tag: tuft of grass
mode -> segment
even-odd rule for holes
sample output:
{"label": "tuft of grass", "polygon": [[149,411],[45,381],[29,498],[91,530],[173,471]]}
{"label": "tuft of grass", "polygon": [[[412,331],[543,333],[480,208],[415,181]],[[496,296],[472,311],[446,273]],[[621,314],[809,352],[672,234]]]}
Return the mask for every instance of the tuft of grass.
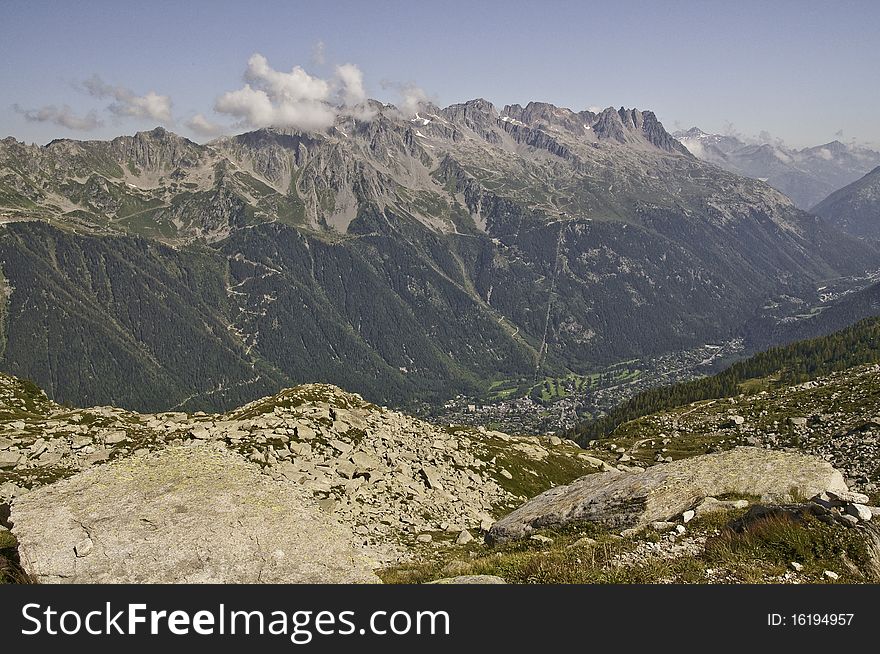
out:
{"label": "tuft of grass", "polygon": [[5,584],[25,584],[36,583],[24,571],[20,566],[17,549],[18,544],[13,534],[7,530],[0,532],[0,585]]}
{"label": "tuft of grass", "polygon": [[714,563],[746,562],[755,560],[781,563],[784,567],[793,562],[803,564],[806,575],[815,574],[820,577],[826,569],[838,570],[843,563],[844,572],[857,580],[873,569],[873,558],[865,531],[860,529],[850,529],[822,522],[808,512],[798,516],[787,513],[772,513],[748,523],[741,529],[727,527],[717,536],[708,540],[705,548],[707,561]]}
{"label": "tuft of grass", "polygon": [[0,532],[0,550],[16,548],[18,543],[13,534],[8,531],[4,530]]}

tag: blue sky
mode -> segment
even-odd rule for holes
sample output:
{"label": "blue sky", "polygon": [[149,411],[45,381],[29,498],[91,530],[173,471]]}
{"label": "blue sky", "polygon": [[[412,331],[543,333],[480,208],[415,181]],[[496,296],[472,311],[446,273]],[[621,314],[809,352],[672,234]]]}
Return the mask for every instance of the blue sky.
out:
{"label": "blue sky", "polygon": [[[189,126],[197,113],[210,125],[234,125],[244,114],[214,112],[221,95],[242,88],[251,55],[262,53],[272,70],[288,72],[297,64],[338,91],[337,65],[351,63],[361,72],[368,96],[398,103],[402,86],[420,88],[441,106],[481,96],[499,105],[541,100],[576,109],[614,105],[654,110],[669,130],[697,125],[708,131],[732,131],[751,136],[764,130],[798,148],[841,138],[880,145],[880,49],[876,30],[880,24],[880,2],[826,2],[773,0],[764,2],[523,2],[393,1],[253,2],[53,2],[0,0],[0,89],[0,134],[40,143],[59,137],[103,138],[164,124],[177,132],[205,140],[208,128],[199,134]],[[323,58],[315,55],[318,42],[323,43]]]}

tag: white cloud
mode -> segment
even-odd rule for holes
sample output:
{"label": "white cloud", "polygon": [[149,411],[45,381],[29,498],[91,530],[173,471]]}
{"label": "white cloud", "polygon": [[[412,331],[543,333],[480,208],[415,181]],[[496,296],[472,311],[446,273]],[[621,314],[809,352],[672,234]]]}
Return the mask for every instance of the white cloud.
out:
{"label": "white cloud", "polygon": [[171,110],[172,104],[170,97],[150,91],[144,95],[138,95],[129,89],[121,86],[114,86],[106,83],[96,74],[82,83],[83,88],[91,95],[98,98],[113,98],[114,102],[108,106],[110,112],[121,117],[127,116],[141,118],[147,118],[161,122],[168,123],[173,122]]}
{"label": "white cloud", "polygon": [[215,104],[215,110],[235,117],[254,126],[268,125],[272,123],[275,113],[275,108],[266,92],[254,89],[247,83],[243,88],[236,91],[227,92],[218,98]]}
{"label": "white cloud", "polygon": [[104,124],[93,110],[83,116],[79,116],[66,104],[59,107],[55,105],[49,105],[36,109],[25,109],[16,104],[12,108],[30,122],[47,122],[73,130],[84,131],[92,130]]}
{"label": "white cloud", "polygon": [[428,102],[428,94],[423,90],[414,84],[410,83],[402,85],[399,89],[400,95],[400,111],[405,117],[410,118],[416,115]]}
{"label": "white cloud", "polygon": [[702,143],[696,139],[685,138],[679,140],[691,154],[700,159],[704,159],[706,154]]}
{"label": "white cloud", "polygon": [[222,94],[215,103],[214,111],[231,116],[238,120],[239,125],[257,128],[270,126],[287,127],[309,131],[319,131],[334,125],[337,115],[348,115],[363,120],[371,118],[373,114],[364,104],[367,97],[363,82],[363,73],[353,63],[336,66],[334,78],[327,80],[311,75],[298,65],[286,72],[273,69],[263,55],[256,53],[249,58],[244,77],[246,83],[242,88]]}
{"label": "white cloud", "polygon": [[243,88],[223,94],[215,103],[215,111],[237,118],[242,124],[257,128],[271,126],[292,127],[308,131],[325,129],[335,122],[336,112],[326,103],[311,100],[292,102],[270,97],[269,93],[265,90],[253,88],[247,83]]}
{"label": "white cloud", "polygon": [[777,147],[773,147],[772,151],[774,156],[780,161],[784,163],[792,163],[793,161],[792,157],[785,153],[784,151]]}
{"label": "white cloud", "polygon": [[355,64],[347,63],[336,67],[336,76],[340,84],[340,97],[344,105],[349,106],[354,106],[363,103],[367,97],[363,83],[363,73]]}
{"label": "white cloud", "polygon": [[282,102],[316,101],[326,100],[329,94],[330,86],[326,81],[310,75],[299,66],[295,66],[289,73],[273,70],[263,55],[257,53],[250,57],[245,75],[245,80],[265,89],[269,93]]}
{"label": "white cloud", "polygon": [[205,137],[213,137],[223,134],[226,130],[225,126],[209,121],[203,114],[198,113],[184,124],[195,133]]}
{"label": "white cloud", "polygon": [[435,100],[426,91],[411,82],[403,83],[403,84],[386,79],[381,82],[382,88],[388,90],[395,90],[400,98],[398,102],[397,107],[401,115],[405,118],[411,118],[417,113],[425,109],[427,105],[432,104]]}
{"label": "white cloud", "polygon": [[143,96],[131,96],[111,106],[111,111],[120,115],[149,118],[163,122],[172,122],[170,96],[163,96],[151,91]]}

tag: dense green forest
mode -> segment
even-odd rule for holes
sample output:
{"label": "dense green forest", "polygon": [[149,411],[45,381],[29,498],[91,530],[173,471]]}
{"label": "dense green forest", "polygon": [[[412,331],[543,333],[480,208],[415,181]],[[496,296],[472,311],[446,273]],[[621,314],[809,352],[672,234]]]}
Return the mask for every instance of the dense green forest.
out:
{"label": "dense green forest", "polygon": [[579,424],[568,435],[582,444],[609,435],[621,424],[649,414],[704,400],[734,396],[743,392],[743,383],[749,380],[773,377],[779,385],[790,385],[804,382],[813,378],[861,364],[880,361],[880,315],[861,321],[843,330],[824,336],[770,349],[735,364],[716,375],[664,387],[654,388],[640,393],[597,420]]}

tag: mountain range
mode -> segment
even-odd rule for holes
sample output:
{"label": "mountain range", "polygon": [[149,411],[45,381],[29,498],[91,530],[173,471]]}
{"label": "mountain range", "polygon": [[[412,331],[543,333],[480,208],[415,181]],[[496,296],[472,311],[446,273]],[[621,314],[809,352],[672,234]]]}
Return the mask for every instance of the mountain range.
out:
{"label": "mountain range", "polygon": [[836,140],[822,145],[800,149],[790,148],[778,142],[745,142],[735,136],[707,133],[694,126],[690,130],[674,132],[674,136],[696,156],[726,170],[765,181],[791,198],[798,207],[808,210],[835,191],[855,181],[880,164],[880,153],[864,146],[848,145]]}
{"label": "mountain range", "polygon": [[733,337],[767,300],[780,295],[811,298],[824,280],[862,274],[880,261],[877,250],[798,208],[767,184],[704,163],[667,132],[652,112],[621,108],[578,112],[538,102],[497,108],[483,99],[441,108],[429,104],[413,115],[374,101],[360,117],[342,116],[324,133],[265,128],[200,145],[161,128],[107,141],[58,140],[41,147],[6,138],[0,149],[0,370],[38,382],[54,400],[82,405],[112,404],[138,410],[222,410],[301,382],[330,382],[360,393],[372,401],[406,406],[484,390],[496,380],[589,371],[595,366]]}
{"label": "mountain range", "polygon": [[855,236],[880,240],[880,165],[863,177],[831,194],[811,210],[815,214],[821,216],[840,229]]}

